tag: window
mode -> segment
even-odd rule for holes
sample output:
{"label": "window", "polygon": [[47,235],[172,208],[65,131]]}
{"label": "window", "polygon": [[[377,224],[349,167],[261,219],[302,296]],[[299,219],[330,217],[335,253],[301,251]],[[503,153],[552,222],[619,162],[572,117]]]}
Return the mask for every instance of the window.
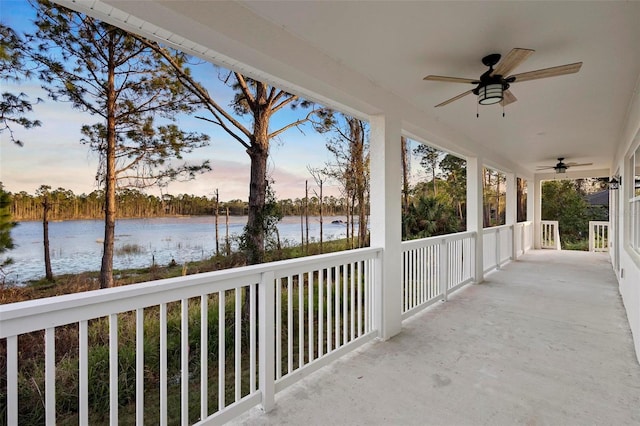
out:
{"label": "window", "polygon": [[628,174],[631,188],[627,190],[630,197],[629,201],[630,203],[629,210],[630,216],[630,232],[629,234],[631,247],[640,253],[640,146],[639,146],[629,160],[629,165],[630,173]]}

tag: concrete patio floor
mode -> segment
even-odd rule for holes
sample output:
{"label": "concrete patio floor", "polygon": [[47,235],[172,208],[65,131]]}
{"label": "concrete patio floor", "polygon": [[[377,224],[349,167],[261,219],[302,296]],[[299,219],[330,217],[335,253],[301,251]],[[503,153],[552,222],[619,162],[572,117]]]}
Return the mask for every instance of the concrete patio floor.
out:
{"label": "concrete patio floor", "polygon": [[484,284],[468,286],[453,294],[448,303],[440,303],[404,322],[402,333],[386,342],[374,342],[320,370],[276,396],[276,408],[267,414],[255,409],[235,420],[235,424],[312,425],[514,425],[640,425],[640,367],[634,352],[629,328],[613,271],[607,254],[550,250],[529,252],[518,260],[487,276]]}

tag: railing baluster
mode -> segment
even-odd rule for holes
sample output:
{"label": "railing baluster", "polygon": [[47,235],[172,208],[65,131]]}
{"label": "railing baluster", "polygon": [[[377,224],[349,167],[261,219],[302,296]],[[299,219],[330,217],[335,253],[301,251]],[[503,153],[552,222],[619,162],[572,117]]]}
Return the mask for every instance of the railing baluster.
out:
{"label": "railing baluster", "polygon": [[412,308],[411,293],[412,295],[412,279],[411,281],[412,263],[411,261],[412,257],[412,252],[413,251],[409,250],[404,253],[404,262],[405,272],[404,277],[405,281],[405,286],[406,290],[404,296],[406,308],[408,310]]}
{"label": "railing baluster", "polygon": [[418,293],[418,286],[416,270],[417,265],[418,261],[418,255],[417,250],[413,249],[411,252],[411,268],[410,272],[411,290],[411,296],[410,307],[412,308],[416,306],[419,302]]}
{"label": "railing baluster", "polygon": [[259,373],[259,385],[262,396],[261,406],[264,411],[268,412],[272,410],[274,405],[275,385],[275,380],[276,376],[273,370],[274,366],[273,359],[275,351],[274,344],[280,342],[279,336],[276,340],[273,335],[274,325],[274,315],[273,308],[279,306],[274,301],[274,283],[277,289],[281,287],[281,278],[276,279],[272,271],[262,273],[258,289],[259,293],[258,301],[259,307],[258,311],[259,319],[258,323],[259,329],[258,335],[259,341],[259,365],[258,369]]}
{"label": "railing baluster", "polygon": [[362,268],[363,264],[360,260],[357,264],[357,323],[358,337],[362,336],[362,306],[363,302],[362,295]]}
{"label": "railing baluster", "polygon": [[304,274],[298,274],[298,367],[301,368],[304,364],[304,331],[305,327],[304,322],[304,315],[305,311],[304,304]]}
{"label": "railing baluster", "polygon": [[17,425],[18,423],[18,379],[18,336],[9,336],[7,339],[7,388],[7,424],[12,425]]}
{"label": "railing baluster", "polygon": [[322,357],[324,349],[324,287],[324,269],[321,267],[318,271],[318,357]]}
{"label": "railing baluster", "polygon": [[234,372],[235,376],[235,401],[239,401],[241,398],[241,379],[242,375],[241,366],[241,337],[242,315],[242,296],[243,288],[239,287],[235,289],[235,333],[234,340],[235,348],[234,352],[235,370]]}
{"label": "railing baluster", "polygon": [[163,302],[160,306],[160,424],[166,426],[168,423],[167,387],[168,383],[167,376],[167,304]]}
{"label": "railing baluster", "polygon": [[275,378],[280,379],[282,375],[282,346],[283,342],[282,335],[282,280],[279,278],[275,280],[275,314],[276,318],[275,321],[276,337],[275,335],[276,343],[275,351],[276,355],[276,367]]}
{"label": "railing baluster", "polygon": [[189,359],[188,328],[188,299],[181,299],[181,330],[180,349],[181,373],[180,377],[181,391],[181,421],[182,425],[187,425],[189,416],[188,403],[188,396],[189,374],[188,363]]}
{"label": "railing baluster", "polygon": [[226,385],[225,380],[226,368],[226,344],[225,340],[226,330],[226,292],[223,290],[218,293],[219,297],[218,304],[218,411],[221,411],[225,406],[225,401]]}
{"label": "railing baluster", "polygon": [[402,303],[404,308],[403,311],[408,311],[408,300],[407,296],[408,292],[408,284],[407,273],[408,269],[406,265],[407,259],[407,252],[403,250],[402,252],[401,271],[402,282],[403,292],[403,299]]}
{"label": "railing baluster", "polygon": [[356,275],[355,267],[355,263],[349,263],[350,281],[350,299],[351,297],[350,304],[350,339],[354,340],[356,336],[355,331],[355,310],[356,312],[355,303],[356,302],[355,295],[355,273]]}
{"label": "railing baluster", "polygon": [[417,271],[420,293],[420,297],[419,302],[422,303],[426,302],[428,299],[427,288],[425,280],[426,253],[427,249],[426,247],[420,247],[418,259],[419,259],[419,263],[417,267]]}
{"label": "railing baluster", "polygon": [[287,356],[288,366],[287,371],[289,375],[292,372],[293,368],[293,306],[292,283],[292,277],[290,274],[287,278],[287,330],[288,334],[287,345]]}
{"label": "railing baluster", "polygon": [[[79,373],[79,425],[88,425],[88,362],[88,321],[84,320],[79,322]],[[14,424],[13,422],[9,421],[9,424]]]}
{"label": "railing baluster", "polygon": [[45,331],[45,410],[45,420],[47,425],[55,425],[55,408],[56,404],[55,397],[55,328],[47,328]]}
{"label": "railing baluster", "polygon": [[348,264],[342,264],[342,287],[343,293],[342,308],[342,332],[343,330],[342,346],[348,342],[348,308],[349,304],[348,297]]}
{"label": "railing baluster", "polygon": [[327,273],[327,293],[326,297],[327,301],[326,306],[327,304],[327,335],[326,339],[327,347],[326,353],[330,353],[332,350],[332,290],[332,277],[331,272],[332,268],[329,267],[326,269]]}
{"label": "railing baluster", "polygon": [[430,251],[430,261],[429,261],[431,273],[430,272],[431,294],[430,298],[434,298],[439,292],[438,270],[439,264],[439,256],[438,252],[439,248],[437,245],[432,245],[429,247]]}
{"label": "railing baluster", "polygon": [[334,285],[335,306],[334,312],[335,316],[335,349],[338,349],[340,346],[340,331],[341,329],[340,324],[341,320],[340,313],[340,283],[341,285],[340,272],[339,267],[335,267],[335,287]]}
{"label": "railing baluster", "polygon": [[201,307],[201,320],[200,339],[201,343],[200,364],[201,373],[200,376],[200,419],[202,420],[208,417],[208,352],[209,354],[208,345],[208,295],[201,295],[200,309]]}
{"label": "railing baluster", "polygon": [[249,380],[250,393],[256,392],[256,365],[257,361],[256,356],[256,284],[251,284],[249,287],[250,307],[249,324],[250,343],[249,345],[250,359],[250,363],[249,367],[250,371]]}
{"label": "railing baluster", "polygon": [[313,361],[314,357],[314,309],[315,311],[314,302],[314,271],[307,272],[308,282],[308,362]]}
{"label": "railing baluster", "polygon": [[111,314],[109,317],[109,368],[110,404],[110,424],[114,426],[118,426],[118,318],[117,314]]}
{"label": "railing baluster", "polygon": [[140,308],[136,310],[136,425],[144,425],[144,308]]}
{"label": "railing baluster", "polygon": [[293,298],[291,295],[291,284],[292,278],[290,274],[287,278],[287,374],[290,374],[293,369]]}
{"label": "railing baluster", "polygon": [[370,331],[370,305],[372,298],[370,283],[371,279],[371,260],[366,260],[364,266],[364,332],[367,333]]}
{"label": "railing baluster", "polygon": [[495,232],[496,233],[495,252],[495,257],[496,269],[500,269],[501,247],[500,228],[498,227]]}

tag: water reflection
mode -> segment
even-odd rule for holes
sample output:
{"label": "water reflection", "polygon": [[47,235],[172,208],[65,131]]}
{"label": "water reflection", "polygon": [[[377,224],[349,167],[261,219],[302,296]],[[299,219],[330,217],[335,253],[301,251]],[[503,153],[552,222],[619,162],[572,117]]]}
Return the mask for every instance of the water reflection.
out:
{"label": "water reflection", "polygon": [[[114,269],[148,267],[154,263],[164,265],[168,264],[173,260],[179,264],[208,258],[216,253],[214,217],[171,217],[173,218],[123,219],[117,221],[114,263]],[[102,220],[76,220],[49,223],[50,253],[54,275],[99,270],[103,247],[104,225]],[[12,230],[12,237],[17,247],[6,254],[15,262],[5,269],[7,282],[21,283],[44,277],[44,262],[42,228],[41,222],[22,222]],[[300,244],[302,229],[299,217],[286,217],[277,225],[282,245]],[[324,241],[346,237],[346,228],[343,217],[324,217],[323,235]],[[237,238],[242,232],[247,220],[247,216],[232,216],[229,220],[228,233],[232,247],[237,247]],[[319,241],[319,217],[309,217],[309,237],[311,241]],[[220,250],[224,247],[227,231],[226,221],[222,217],[219,221],[219,236]]]}

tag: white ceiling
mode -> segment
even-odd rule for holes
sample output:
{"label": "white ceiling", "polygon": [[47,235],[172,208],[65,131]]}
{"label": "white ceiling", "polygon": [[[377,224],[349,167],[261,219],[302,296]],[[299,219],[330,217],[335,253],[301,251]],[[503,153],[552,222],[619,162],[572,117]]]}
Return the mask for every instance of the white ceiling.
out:
{"label": "white ceiling", "polygon": [[[209,52],[205,55],[250,73],[264,71],[292,88],[300,87],[365,113],[375,113],[378,99],[388,107],[390,98],[414,108],[413,127],[424,127],[423,139],[452,150],[459,146],[461,152],[480,145],[517,168],[533,173],[539,164],[554,164],[556,156],[580,163],[593,162],[593,169],[608,169],[611,165],[640,76],[640,2],[630,1],[582,2],[497,2],[303,1],[241,1],[237,2],[104,0],[110,5],[191,40],[222,55]],[[506,55],[513,47],[528,48],[536,51],[515,73],[583,61],[581,72],[575,74],[513,84],[511,88],[518,101],[506,107],[504,119],[500,105],[479,107],[480,117],[476,118],[477,103],[473,94],[439,109],[435,105],[471,88],[461,84],[423,81],[423,77],[430,74],[477,78],[486,70],[480,59],[491,52]],[[139,24],[143,33],[151,27]]]}

